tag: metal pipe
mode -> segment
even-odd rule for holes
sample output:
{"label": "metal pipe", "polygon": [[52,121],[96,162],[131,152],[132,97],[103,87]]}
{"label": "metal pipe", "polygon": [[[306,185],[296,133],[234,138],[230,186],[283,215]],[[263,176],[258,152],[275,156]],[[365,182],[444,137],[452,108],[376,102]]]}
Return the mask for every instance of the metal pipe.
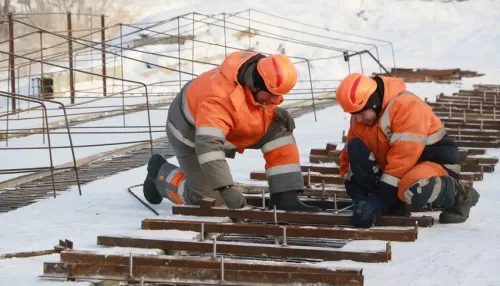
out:
{"label": "metal pipe", "polygon": [[227,47],[226,30],[226,19],[225,14],[226,16],[225,12],[221,13],[223,14],[223,25],[224,39],[224,43],[225,57],[227,57]]}
{"label": "metal pipe", "polygon": [[322,199],[324,200],[326,197],[325,182],[325,180],[323,180],[322,183]]}
{"label": "metal pipe", "polygon": [[274,222],[276,226],[278,223],[277,216],[277,212],[276,205],[273,206],[274,216]]}
{"label": "metal pipe", "polygon": [[283,239],[282,246],[287,246],[287,242],[286,231],[286,226],[283,226]]}
{"label": "metal pipe", "polygon": [[307,179],[308,178],[307,182],[307,186],[310,187],[311,185],[311,171],[309,167],[308,169],[308,175]]}
{"label": "metal pipe", "polygon": [[177,20],[177,37],[178,55],[178,63],[179,69],[178,67],[179,73],[179,92],[181,91],[182,87],[182,76],[180,70],[181,72],[181,59],[180,40],[180,17],[178,17]]}
{"label": "metal pipe", "polygon": [[192,58],[191,65],[191,79],[195,78],[194,77],[194,58],[195,44],[194,46],[195,40],[195,15],[193,11],[192,16],[192,55],[191,60]]}
{"label": "metal pipe", "polygon": [[[344,57],[345,61],[348,61],[349,58],[353,56],[360,55],[364,53],[366,53],[386,72],[390,77],[391,73],[382,65],[382,63],[375,58],[371,52],[367,50],[362,50],[364,51],[359,51],[349,55],[347,52],[344,52]],[[362,62],[362,60],[360,56],[360,61]],[[362,63],[361,64],[362,67]],[[363,70],[362,71],[363,73]]]}
{"label": "metal pipe", "polygon": [[221,279],[219,280],[223,281],[225,280],[224,277],[224,258],[222,255],[220,258],[220,271]]}
{"label": "metal pipe", "polygon": [[264,211],[266,209],[265,196],[265,191],[266,190],[262,189],[262,207]]}
{"label": "metal pipe", "polygon": [[125,106],[124,84],[123,78],[124,80],[124,74],[123,69],[124,71],[123,52],[123,42],[122,25],[121,23],[119,24],[120,30],[120,52],[121,58],[120,56],[121,64],[121,78],[122,78],[121,82],[122,90],[121,88],[122,100],[122,110],[123,126],[126,126]]}
{"label": "metal pipe", "polygon": [[67,14],[68,40],[68,44],[69,70],[69,78],[70,92],[71,104],[75,104],[75,90],[73,72],[73,55],[72,34],[72,19],[71,14],[69,11]]}
{"label": "metal pipe", "polygon": [[337,200],[337,196],[335,192],[334,194],[334,206],[335,214],[339,213],[338,212]]}
{"label": "metal pipe", "polygon": [[[14,41],[14,26],[13,17],[12,13],[9,13],[8,16],[9,28],[8,26],[9,38],[9,67],[10,73],[11,87],[11,91],[14,95],[16,93],[15,78],[15,62]],[[12,98],[12,111],[16,111],[16,103],[15,98]]]}
{"label": "metal pipe", "polygon": [[101,38],[102,66],[102,73],[103,91],[103,95],[105,98],[107,94],[106,73],[106,54],[105,35],[105,14],[101,15]]}
{"label": "metal pipe", "polygon": [[130,252],[129,259],[129,277],[132,278],[133,276],[133,256],[132,252]]}
{"label": "metal pipe", "polygon": [[42,79],[44,78],[43,60],[43,34],[41,30],[40,33],[40,58],[41,72],[41,76],[39,84],[39,97],[41,97],[43,89],[44,89],[44,84]]}
{"label": "metal pipe", "polygon": [[251,50],[251,11],[249,8],[248,13],[248,34],[249,32],[248,37],[248,50]]}
{"label": "metal pipe", "polygon": [[216,252],[217,254],[216,249],[216,236],[214,236],[213,239],[213,259],[216,259]]}
{"label": "metal pipe", "polygon": [[312,101],[313,110],[315,121],[316,122],[317,122],[316,107],[315,108],[314,94],[312,82],[312,78],[310,65],[309,60],[308,60],[304,58],[304,59],[307,63],[309,76],[310,82],[311,97]]}
{"label": "metal pipe", "polygon": [[205,232],[204,228],[204,224],[202,221],[201,225],[200,236],[200,240],[205,240],[204,234]]}

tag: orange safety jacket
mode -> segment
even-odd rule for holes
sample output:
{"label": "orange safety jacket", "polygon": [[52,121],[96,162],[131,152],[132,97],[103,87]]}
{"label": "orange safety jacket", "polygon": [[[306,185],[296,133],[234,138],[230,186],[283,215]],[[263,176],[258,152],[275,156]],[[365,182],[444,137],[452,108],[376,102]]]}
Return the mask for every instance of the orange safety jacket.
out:
{"label": "orange safety jacket", "polygon": [[[255,52],[233,52],[224,60],[220,66],[202,74],[188,84],[179,95],[182,102],[182,114],[187,122],[195,129],[195,138],[188,134],[193,131],[180,132],[183,128],[169,122],[168,126],[176,137],[187,145],[195,149],[200,165],[206,176],[209,176],[214,189],[234,184],[225,158],[227,149],[235,149],[241,153],[247,148],[252,146],[261,141],[275,117],[275,110],[277,106],[273,104],[263,105],[255,101],[253,95],[250,90],[239,83],[237,78],[240,67],[247,61],[258,54]],[[298,173],[302,179],[298,150],[293,135],[288,135],[265,143],[261,148],[266,162],[265,168],[268,179],[273,176],[291,174],[296,178]],[[272,184],[276,190],[286,188],[291,184],[284,182],[280,184]],[[297,184],[303,189],[303,180]],[[279,102],[284,101],[281,95]],[[290,188],[297,189],[297,185]]]}
{"label": "orange safety jacket", "polygon": [[379,180],[397,188],[401,178],[416,165],[426,145],[433,145],[442,139],[447,132],[440,120],[433,112],[431,107],[415,95],[406,90],[406,85],[400,79],[385,77],[380,77],[384,83],[384,93],[381,112],[376,125],[371,127],[351,119],[351,123],[347,138],[347,142],[340,155],[341,160],[340,173],[346,179],[350,179],[351,174],[349,170],[349,159],[347,151],[347,143],[355,137],[359,138],[372,152],[378,165],[384,172]]}

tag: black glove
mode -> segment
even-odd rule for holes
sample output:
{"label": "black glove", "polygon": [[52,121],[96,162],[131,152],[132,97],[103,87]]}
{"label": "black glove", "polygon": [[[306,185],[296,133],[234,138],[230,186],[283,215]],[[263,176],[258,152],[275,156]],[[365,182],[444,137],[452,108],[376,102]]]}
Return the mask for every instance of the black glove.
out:
{"label": "black glove", "polygon": [[276,117],[276,119],[282,121],[290,132],[294,130],[295,128],[295,123],[293,118],[286,109],[280,108],[281,107],[276,107],[275,111]]}
{"label": "black glove", "polygon": [[358,201],[354,206],[353,209],[352,221],[351,222],[354,227],[361,228],[370,228],[374,223],[377,213],[381,211],[383,202],[381,200],[375,193],[371,193],[369,197],[363,200]]}
{"label": "black glove", "polygon": [[247,204],[245,197],[242,194],[242,192],[239,187],[233,186],[228,186],[217,189],[220,193],[225,205],[230,209],[237,209],[245,207]]}

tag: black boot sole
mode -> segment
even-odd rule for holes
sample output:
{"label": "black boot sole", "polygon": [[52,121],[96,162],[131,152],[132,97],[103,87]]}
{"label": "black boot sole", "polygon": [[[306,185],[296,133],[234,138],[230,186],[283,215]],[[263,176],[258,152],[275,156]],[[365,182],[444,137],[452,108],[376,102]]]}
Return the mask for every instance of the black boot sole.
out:
{"label": "black boot sole", "polygon": [[159,171],[161,167],[166,161],[164,157],[159,154],[155,154],[149,159],[147,169],[147,178],[154,180],[156,179]]}
{"label": "black boot sole", "polygon": [[143,192],[144,196],[149,203],[154,204],[159,204],[162,202],[163,198],[159,193],[153,180],[146,178],[143,185]]}

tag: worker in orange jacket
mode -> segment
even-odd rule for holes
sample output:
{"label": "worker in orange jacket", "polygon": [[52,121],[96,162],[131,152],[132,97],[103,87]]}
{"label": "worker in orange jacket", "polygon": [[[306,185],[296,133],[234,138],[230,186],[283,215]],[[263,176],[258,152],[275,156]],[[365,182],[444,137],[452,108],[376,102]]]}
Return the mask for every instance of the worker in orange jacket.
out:
{"label": "worker in orange jacket", "polygon": [[236,152],[242,153],[246,149],[260,149],[266,162],[265,166],[270,192],[270,207],[276,206],[277,210],[318,211],[318,208],[303,204],[297,197],[297,192],[304,190],[303,176],[299,160],[299,152],[292,132],[295,127],[294,120],[286,110],[277,106],[283,102],[283,96],[291,91],[297,81],[297,72],[289,58],[281,54],[277,54],[267,57],[258,53],[241,51],[230,54],[220,66],[204,73],[187,83],[173,101],[169,108],[166,130],[168,138],[178,160],[180,167],[169,163],[160,155],[153,156],[148,165],[148,174],[144,184],[144,195],[149,202],[155,204],[160,203],[164,197],[177,204],[198,205],[203,198],[214,198],[217,206],[225,204],[228,208],[243,208],[247,202],[234,182],[225,157],[234,158]]}
{"label": "worker in orange jacket", "polygon": [[439,118],[433,113],[432,108],[418,97],[407,90],[405,83],[396,78],[377,76],[370,78],[356,72],[345,77],[336,90],[336,98],[344,111],[351,114],[350,126],[345,147],[341,153],[340,173],[344,178],[346,190],[354,203],[352,224],[359,227],[369,227],[373,224],[376,214],[380,212],[385,215],[410,215],[407,203],[421,209],[428,204],[443,208],[439,218],[441,223],[462,223],[469,217],[470,208],[478,202],[479,195],[475,189],[460,182],[459,177],[460,169],[457,144],[447,136],[445,128]]}

